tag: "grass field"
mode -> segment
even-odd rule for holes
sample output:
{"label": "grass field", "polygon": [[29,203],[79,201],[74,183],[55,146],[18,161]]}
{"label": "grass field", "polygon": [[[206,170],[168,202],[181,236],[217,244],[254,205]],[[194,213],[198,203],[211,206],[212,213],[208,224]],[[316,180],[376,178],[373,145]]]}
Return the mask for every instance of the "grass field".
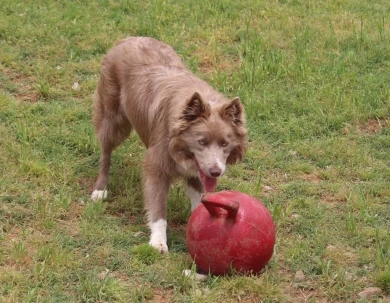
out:
{"label": "grass field", "polygon": [[[0,0],[0,302],[390,302],[390,2],[386,0],[306,0],[250,1],[216,0],[182,1],[164,0],[139,1],[117,0],[82,1],[26,0]],[[245,105],[250,139],[249,149],[243,163],[229,169],[216,188],[240,190],[261,199],[270,211],[277,227],[277,241],[274,256],[263,274],[254,276],[211,277],[202,283],[183,277],[182,271],[192,267],[192,261],[186,250],[185,231],[190,205],[182,183],[178,181],[169,193],[169,255],[159,255],[147,246],[148,234],[142,209],[141,163],[144,148],[137,136],[133,136],[114,153],[108,201],[92,202],[89,197],[98,170],[99,150],[91,123],[92,96],[103,56],[118,40],[131,35],[152,36],[172,45],[191,70],[231,98],[238,94]],[[361,298],[360,292],[371,286],[379,287],[383,293],[370,298]]]}

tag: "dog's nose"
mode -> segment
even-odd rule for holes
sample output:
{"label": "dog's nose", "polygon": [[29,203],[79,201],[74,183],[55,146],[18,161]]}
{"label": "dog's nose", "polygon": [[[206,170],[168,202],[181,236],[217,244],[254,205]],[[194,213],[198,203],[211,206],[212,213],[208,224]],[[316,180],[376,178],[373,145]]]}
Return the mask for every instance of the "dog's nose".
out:
{"label": "dog's nose", "polygon": [[223,171],[219,168],[214,168],[214,167],[209,170],[211,176],[215,178],[220,176],[222,172]]}

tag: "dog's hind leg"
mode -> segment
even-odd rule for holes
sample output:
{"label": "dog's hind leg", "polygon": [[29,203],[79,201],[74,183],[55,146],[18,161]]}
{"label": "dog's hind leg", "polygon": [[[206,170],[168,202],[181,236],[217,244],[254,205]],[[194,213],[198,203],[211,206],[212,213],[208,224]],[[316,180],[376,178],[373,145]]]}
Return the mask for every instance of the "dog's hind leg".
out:
{"label": "dog's hind leg", "polygon": [[94,200],[107,198],[106,186],[107,186],[111,160],[112,151],[124,141],[129,135],[132,129],[131,124],[121,110],[119,104],[119,90],[116,90],[112,85],[110,86],[105,82],[101,80],[95,93],[95,105],[93,121],[100,146],[101,155],[100,158],[100,165],[98,177],[93,190],[91,197]]}
{"label": "dog's hind leg", "polygon": [[98,177],[93,190],[91,197],[94,200],[107,198],[107,193],[106,188],[108,181],[110,167],[111,161],[111,155],[113,150],[128,137],[131,131],[131,123],[123,121],[119,124],[114,122],[113,120],[103,119],[100,129],[97,134],[100,146],[100,151],[101,151],[99,172]]}
{"label": "dog's hind leg", "polygon": [[158,250],[159,252],[164,253],[168,252],[166,229],[167,229],[167,200],[169,188],[171,181],[171,177],[166,174],[155,161],[160,161],[157,154],[153,154],[153,148],[146,152],[144,163],[144,174],[143,178],[144,182],[144,192],[145,208],[149,225],[151,232],[150,240],[149,244]]}
{"label": "dog's hind leg", "polygon": [[192,177],[188,179],[187,180],[187,193],[191,202],[191,211],[193,211],[199,204],[201,200],[201,198],[205,191],[204,192],[204,187],[200,179],[196,177]]}

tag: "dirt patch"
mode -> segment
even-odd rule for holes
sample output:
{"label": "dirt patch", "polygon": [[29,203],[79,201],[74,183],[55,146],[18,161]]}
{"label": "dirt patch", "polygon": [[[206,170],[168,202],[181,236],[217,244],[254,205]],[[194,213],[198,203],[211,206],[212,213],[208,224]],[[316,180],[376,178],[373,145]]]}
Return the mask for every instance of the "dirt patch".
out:
{"label": "dirt patch", "polygon": [[33,88],[35,81],[32,76],[25,75],[10,69],[1,66],[0,69],[5,78],[0,83],[0,87],[14,96],[18,99],[23,101],[30,102],[37,102],[40,98],[40,94],[36,92]]}
{"label": "dirt patch", "polygon": [[213,62],[211,58],[206,56],[206,57],[201,58],[199,64],[200,71],[204,74],[206,74],[211,73],[214,68],[214,66]]}
{"label": "dirt patch", "polygon": [[213,57],[206,53],[201,53],[198,55],[199,61],[199,69],[202,74],[211,74],[214,70],[223,71],[227,71],[225,72],[236,70],[241,65],[240,58],[235,56],[226,56],[220,55],[222,56]]}
{"label": "dirt patch", "polygon": [[[291,289],[288,293],[288,297],[286,301],[287,303],[306,302],[312,302],[325,303],[329,302],[327,299],[321,296],[314,290],[306,290],[298,288],[294,289]],[[335,302],[339,302],[341,301],[337,301]],[[331,301],[334,302],[336,301]]]}
{"label": "dirt patch", "polygon": [[156,303],[158,303],[169,302],[171,298],[172,291],[169,289],[158,289],[158,288],[153,290],[154,292],[152,301]]}
{"label": "dirt patch", "polygon": [[325,193],[321,196],[320,200],[321,202],[332,205],[333,204],[346,203],[346,197],[344,196],[333,195],[328,193]]}
{"label": "dirt patch", "polygon": [[22,232],[21,228],[17,227],[19,226],[14,226],[8,233],[7,237],[10,241],[11,243],[15,243],[19,241],[20,240],[20,236]]}
{"label": "dirt patch", "polygon": [[94,179],[96,178],[78,178],[76,182],[80,185],[80,188],[84,189],[83,193],[89,195],[91,194],[96,180]]}
{"label": "dirt patch", "polygon": [[26,266],[31,267],[34,261],[33,257],[37,251],[37,247],[30,241],[26,239],[25,232],[19,227],[15,226],[5,235],[3,243],[4,247],[6,247],[10,254],[5,264],[7,266],[12,267],[17,270],[24,270]]}
{"label": "dirt patch", "polygon": [[319,183],[322,179],[317,175],[313,173],[308,173],[300,177],[305,181],[315,183]]}
{"label": "dirt patch", "polygon": [[359,123],[358,126],[359,131],[363,133],[370,134],[375,134],[382,130],[383,128],[387,128],[390,127],[390,122],[389,120],[377,118],[378,119],[369,119],[363,123]]}
{"label": "dirt patch", "polygon": [[31,93],[22,93],[16,96],[19,99],[24,100],[22,101],[32,102],[34,103],[39,101],[40,97],[41,96],[37,93],[29,92]]}
{"label": "dirt patch", "polygon": [[61,214],[60,218],[56,220],[57,223],[61,230],[66,230],[69,235],[74,236],[78,236],[80,233],[80,229],[79,222],[83,212],[85,206],[78,202],[73,202],[68,211]]}
{"label": "dirt patch", "polygon": [[332,261],[333,262],[342,266],[348,267],[357,265],[358,259],[358,257],[356,253],[352,248],[346,247],[340,246],[342,247],[338,247],[331,245],[329,245],[326,249],[324,255],[325,258]]}

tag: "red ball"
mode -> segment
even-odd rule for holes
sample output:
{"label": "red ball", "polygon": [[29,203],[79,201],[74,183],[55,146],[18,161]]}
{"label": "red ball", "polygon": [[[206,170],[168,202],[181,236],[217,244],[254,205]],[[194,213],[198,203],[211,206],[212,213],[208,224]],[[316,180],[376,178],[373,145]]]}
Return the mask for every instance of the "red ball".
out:
{"label": "red ball", "polygon": [[223,191],[212,194],[207,194],[202,197],[202,202],[193,212],[189,220],[186,233],[188,251],[198,267],[204,271],[216,275],[221,275],[229,273],[231,269],[241,272],[259,272],[264,268],[272,256],[275,243],[275,227],[270,213],[262,203],[250,195],[235,191]]}

